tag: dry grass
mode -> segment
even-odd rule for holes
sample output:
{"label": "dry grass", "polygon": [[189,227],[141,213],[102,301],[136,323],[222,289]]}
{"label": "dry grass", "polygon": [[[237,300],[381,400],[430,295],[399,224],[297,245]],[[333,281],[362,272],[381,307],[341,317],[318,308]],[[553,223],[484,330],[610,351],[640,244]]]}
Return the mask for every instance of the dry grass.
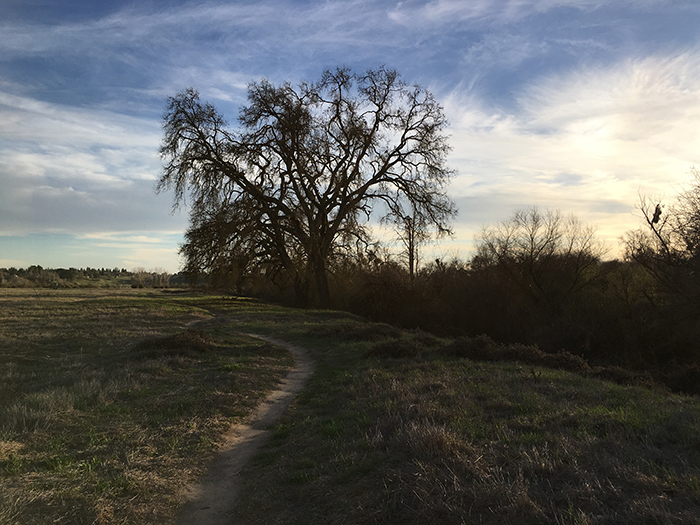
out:
{"label": "dry grass", "polygon": [[[373,325],[340,313],[287,310],[229,298],[138,294],[34,296],[11,291],[0,296],[0,499],[0,523],[166,523],[174,513],[180,487],[200,473],[223,428],[246,412],[291,363],[286,353],[230,334],[234,331],[266,333],[309,348],[317,362],[317,373],[276,426],[271,441],[248,469],[236,523],[591,524],[700,524],[700,400],[530,364],[474,361],[460,354],[483,351],[480,346],[467,348],[421,333],[401,333],[385,325]],[[211,310],[223,314],[184,332],[182,326],[195,319],[209,319]],[[522,359],[541,359],[540,355],[525,347],[515,349]],[[559,356],[559,366],[577,368],[570,356]]]}
{"label": "dry grass", "polygon": [[[247,482],[237,523],[323,523],[346,524],[378,523],[493,524],[700,524],[700,402],[695,398],[678,396],[634,386],[624,386],[559,370],[508,363],[484,363],[454,356],[450,346],[438,347],[434,338],[418,334],[379,343],[338,343],[330,336],[321,340],[318,335],[334,331],[317,326],[328,324],[320,313],[316,321],[278,335],[313,348],[320,367],[304,395],[277,427],[275,438],[246,473]],[[373,351],[380,344],[386,353]]]}
{"label": "dry grass", "polygon": [[[231,423],[245,416],[263,394],[285,374],[292,362],[287,353],[274,347],[236,335],[226,322],[212,321],[207,309],[223,301],[206,297],[126,290],[60,290],[54,291],[0,290],[0,522],[4,525],[34,523],[168,523],[181,501],[181,489],[201,473],[214,452],[220,437]],[[196,329],[183,329],[187,322],[202,320]]]}

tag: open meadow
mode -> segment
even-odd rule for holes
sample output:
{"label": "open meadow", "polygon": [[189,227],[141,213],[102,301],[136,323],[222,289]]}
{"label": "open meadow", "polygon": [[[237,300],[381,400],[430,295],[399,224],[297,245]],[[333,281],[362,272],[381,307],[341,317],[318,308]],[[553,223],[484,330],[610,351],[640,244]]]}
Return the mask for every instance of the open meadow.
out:
{"label": "open meadow", "polygon": [[182,488],[201,474],[228,425],[243,418],[293,364],[286,352],[238,333],[265,334],[306,348],[317,363],[316,372],[295,402],[275,425],[272,438],[242,474],[243,486],[234,524],[310,523],[677,524],[700,523],[700,400],[657,389],[621,385],[563,370],[516,362],[481,362],[462,357],[456,342],[415,331],[403,331],[340,312],[284,309],[245,299],[143,290],[7,290],[0,290],[0,523],[170,523],[182,501]]}
{"label": "open meadow", "polygon": [[[293,362],[286,352],[217,325],[205,324],[212,316],[201,297],[127,289],[58,290],[0,289],[0,524],[55,523],[169,523],[181,501],[183,487],[202,473],[228,426],[247,415],[263,395],[283,377]],[[203,331],[186,324],[202,320]],[[245,302],[238,301],[239,312],[245,311]]]}

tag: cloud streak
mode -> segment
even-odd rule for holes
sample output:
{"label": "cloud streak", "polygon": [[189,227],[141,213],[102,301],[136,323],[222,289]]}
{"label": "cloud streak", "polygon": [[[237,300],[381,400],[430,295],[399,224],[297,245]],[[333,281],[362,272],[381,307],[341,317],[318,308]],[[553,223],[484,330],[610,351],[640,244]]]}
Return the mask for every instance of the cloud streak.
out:
{"label": "cloud streak", "polygon": [[[586,222],[598,224],[600,233],[613,247],[613,255],[618,254],[617,239],[627,230],[637,227],[638,219],[633,212],[639,194],[672,196],[687,178],[689,167],[700,163],[700,131],[696,124],[700,116],[700,51],[693,49],[675,54],[626,59],[618,63],[547,76],[523,87],[517,98],[518,107],[514,114],[487,110],[483,101],[465,98],[459,90],[447,98],[447,111],[452,117],[453,160],[461,173],[451,188],[461,203],[461,238],[474,236],[476,222],[495,222],[497,212],[504,218],[505,210],[537,205],[573,211]],[[478,195],[478,206],[470,195]]]}

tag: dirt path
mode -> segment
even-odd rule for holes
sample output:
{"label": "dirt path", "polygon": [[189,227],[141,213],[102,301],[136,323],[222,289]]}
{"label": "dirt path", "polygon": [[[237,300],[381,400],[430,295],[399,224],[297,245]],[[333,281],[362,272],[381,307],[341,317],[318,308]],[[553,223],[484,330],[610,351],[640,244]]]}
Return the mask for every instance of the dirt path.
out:
{"label": "dirt path", "polygon": [[246,424],[233,425],[224,437],[225,443],[219,451],[210,468],[198,485],[188,487],[186,491],[186,503],[181,510],[176,521],[177,525],[230,525],[235,519],[234,508],[241,481],[239,472],[271,435],[271,431],[267,429],[284,411],[299,392],[314,371],[315,365],[304,349],[273,338],[252,334],[243,334],[261,339],[291,351],[295,361],[295,366],[277,390],[270,393],[248,418]]}

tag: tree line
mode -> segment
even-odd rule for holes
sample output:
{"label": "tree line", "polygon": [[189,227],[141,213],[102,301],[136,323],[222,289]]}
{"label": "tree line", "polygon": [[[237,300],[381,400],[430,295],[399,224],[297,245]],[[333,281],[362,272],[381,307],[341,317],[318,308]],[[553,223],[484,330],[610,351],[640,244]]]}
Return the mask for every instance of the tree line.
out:
{"label": "tree line", "polygon": [[36,265],[32,265],[26,268],[0,268],[0,287],[11,288],[65,288],[88,287],[123,286],[129,285],[135,288],[161,288],[176,285],[184,285],[186,281],[185,276],[173,275],[162,269],[155,269],[149,272],[142,268],[138,268],[133,271],[128,271],[124,268],[76,268],[72,267],[51,269]]}

